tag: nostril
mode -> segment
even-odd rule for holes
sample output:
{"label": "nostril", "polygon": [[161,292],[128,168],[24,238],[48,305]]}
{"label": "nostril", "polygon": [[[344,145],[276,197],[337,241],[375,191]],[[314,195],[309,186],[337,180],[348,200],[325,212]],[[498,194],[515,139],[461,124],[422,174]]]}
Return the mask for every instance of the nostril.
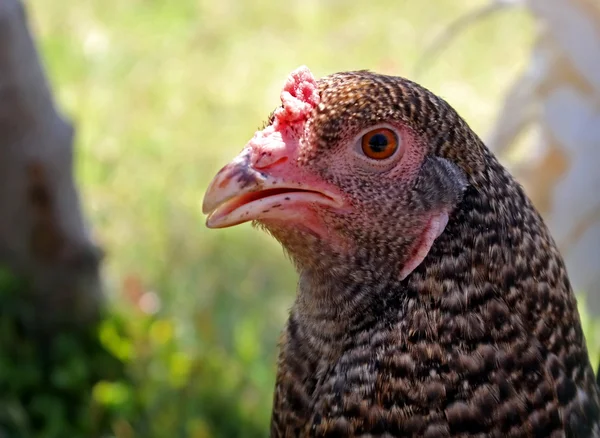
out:
{"label": "nostril", "polygon": [[273,166],[285,163],[289,158],[286,156],[278,156],[280,157],[273,156],[273,154],[269,152],[263,152],[260,156],[255,162],[254,167],[257,169],[263,170]]}

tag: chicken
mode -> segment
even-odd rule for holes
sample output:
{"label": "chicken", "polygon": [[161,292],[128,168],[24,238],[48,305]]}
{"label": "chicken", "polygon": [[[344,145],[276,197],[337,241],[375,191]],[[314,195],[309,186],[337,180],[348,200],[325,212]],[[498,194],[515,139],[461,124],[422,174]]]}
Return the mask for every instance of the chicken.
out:
{"label": "chicken", "polygon": [[281,93],[282,105],[273,112],[264,128],[256,133],[237,158],[220,170],[206,190],[203,206],[209,228],[222,228],[251,221],[275,237],[294,261],[300,277],[296,298],[281,340],[271,426],[271,437],[469,437],[600,437],[600,394],[589,359],[574,296],[562,259],[542,219],[521,188],[461,118],[444,100],[409,80],[362,71],[339,73],[316,80],[305,66],[290,74]]}

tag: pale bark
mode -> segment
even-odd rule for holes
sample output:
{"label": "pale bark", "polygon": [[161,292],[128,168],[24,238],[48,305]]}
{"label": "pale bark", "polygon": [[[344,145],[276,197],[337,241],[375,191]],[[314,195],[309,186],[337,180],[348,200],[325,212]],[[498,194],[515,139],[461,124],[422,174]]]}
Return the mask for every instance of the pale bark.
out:
{"label": "pale bark", "polygon": [[35,305],[37,321],[42,323],[77,322],[85,321],[97,314],[101,300],[99,273],[100,252],[92,242],[82,212],[73,174],[73,129],[69,122],[58,112],[30,32],[23,6],[19,0],[0,0],[0,264],[32,283],[28,290]]}
{"label": "pale bark", "polygon": [[[537,33],[529,64],[508,90],[493,130],[486,138],[486,143],[503,161],[522,184],[545,219],[565,259],[571,280],[576,291],[587,295],[588,310],[595,315],[600,315],[600,170],[600,30],[600,2],[596,0],[490,0],[488,4],[458,19],[437,37],[418,65],[418,71],[460,31],[475,21],[505,7],[514,6],[525,7],[537,23]],[[519,137],[527,133],[532,135],[524,142],[518,143]],[[509,155],[521,157],[516,161],[506,159],[511,152],[518,152]],[[513,149],[524,144],[526,146],[518,150]]]}
{"label": "pale bark", "polygon": [[526,5],[538,24],[538,35],[527,70],[516,82],[505,101],[489,143],[496,152],[501,154],[515,145],[518,135],[526,129],[533,129],[537,136],[537,142],[529,145],[518,164],[512,169],[546,220],[565,258],[571,279],[577,291],[586,293],[590,312],[600,316],[600,170],[600,44],[600,3],[596,0],[524,0]]}

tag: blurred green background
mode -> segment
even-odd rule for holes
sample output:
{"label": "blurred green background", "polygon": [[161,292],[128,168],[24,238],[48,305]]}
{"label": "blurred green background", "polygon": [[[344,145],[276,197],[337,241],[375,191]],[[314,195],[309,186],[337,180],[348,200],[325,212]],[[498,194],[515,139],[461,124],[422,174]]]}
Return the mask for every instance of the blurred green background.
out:
{"label": "blurred green background", "polygon": [[[338,71],[364,68],[414,78],[449,101],[480,135],[486,136],[511,79],[525,66],[533,38],[533,22],[523,9],[506,10],[465,30],[422,76],[414,77],[415,64],[429,42],[460,14],[487,2],[471,0],[349,2],[338,0],[269,1],[145,0],[29,0],[27,11],[59,104],[76,125],[76,170],[86,212],[98,243],[108,252],[104,272],[111,307],[119,322],[107,322],[100,331],[102,342],[127,365],[128,385],[108,383],[95,386],[94,397],[113,407],[113,434],[118,437],[266,437],[274,381],[277,340],[295,293],[296,275],[276,243],[247,224],[224,231],[206,230],[200,208],[203,192],[214,173],[241,149],[279,100],[279,90],[289,71],[306,63],[317,77]],[[588,339],[596,358],[599,341]],[[583,314],[586,331],[591,332],[592,322]]]}

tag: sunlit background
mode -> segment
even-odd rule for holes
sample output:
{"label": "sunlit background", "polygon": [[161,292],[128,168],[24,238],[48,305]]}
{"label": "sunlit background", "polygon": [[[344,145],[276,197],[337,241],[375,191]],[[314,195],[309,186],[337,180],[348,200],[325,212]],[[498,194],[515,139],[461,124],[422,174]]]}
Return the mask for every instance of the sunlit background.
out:
{"label": "sunlit background", "polygon": [[[446,99],[484,139],[491,132],[509,86],[529,63],[536,28],[533,15],[524,7],[508,8],[467,26],[443,51],[434,52],[417,76],[417,62],[437,36],[458,17],[488,2],[471,0],[349,2],[340,0],[267,1],[145,0],[29,0],[29,18],[58,102],[76,126],[76,172],[85,212],[97,241],[107,252],[103,270],[112,310],[125,328],[119,331],[108,322],[101,333],[102,341],[128,366],[127,381],[98,384],[92,394],[113,412],[113,434],[119,438],[140,437],[265,437],[268,431],[278,336],[295,295],[296,273],[275,242],[247,224],[223,231],[206,230],[200,204],[207,184],[218,169],[235,156],[279,101],[279,92],[288,72],[305,63],[317,77],[338,71],[364,69],[413,78]],[[584,315],[594,366],[598,363],[598,328]]]}

